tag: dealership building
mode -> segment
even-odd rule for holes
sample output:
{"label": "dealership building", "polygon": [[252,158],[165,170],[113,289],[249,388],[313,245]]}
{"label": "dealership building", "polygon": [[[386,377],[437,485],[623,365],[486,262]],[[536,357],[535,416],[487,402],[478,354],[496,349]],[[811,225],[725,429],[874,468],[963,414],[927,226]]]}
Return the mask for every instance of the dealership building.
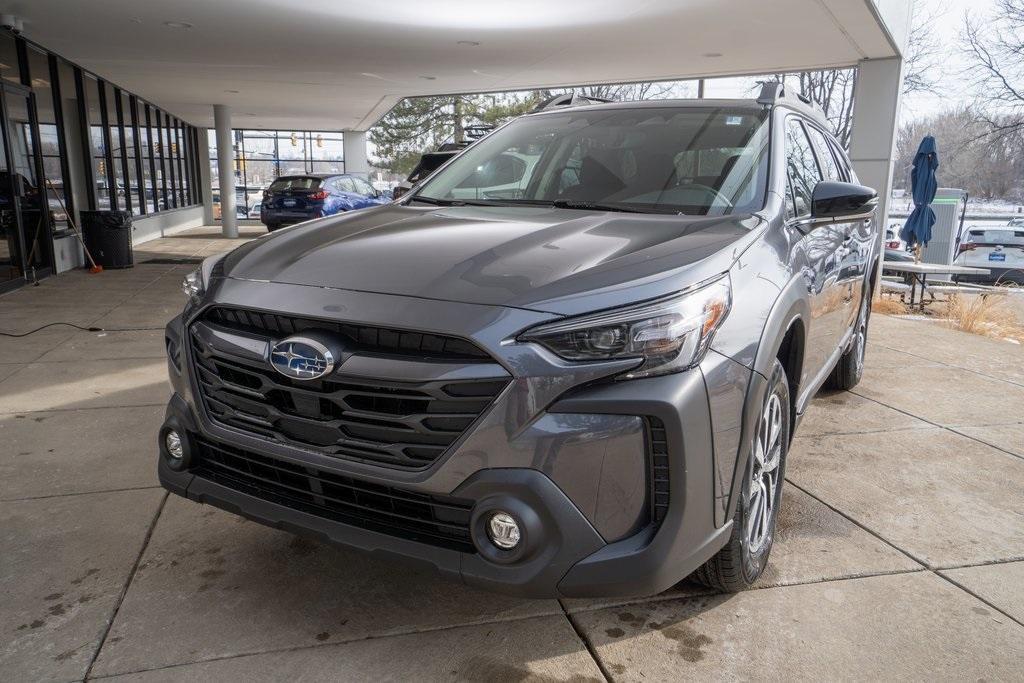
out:
{"label": "dealership building", "polygon": [[732,0],[720,3],[656,0],[635,5],[599,0],[588,2],[446,3],[443,22],[429,3],[393,3],[378,8],[362,3],[260,1],[242,4],[222,1],[146,4],[108,0],[72,5],[56,0],[36,0],[0,20],[0,123],[3,147],[0,162],[0,293],[85,264],[71,224],[83,211],[113,209],[132,213],[135,244],[219,220],[225,236],[237,235],[237,220],[255,216],[261,190],[280,174],[300,172],[367,172],[367,130],[405,96],[489,92],[614,82],[694,79],[858,66],[850,157],[861,180],[887,198],[910,4],[905,0]]}

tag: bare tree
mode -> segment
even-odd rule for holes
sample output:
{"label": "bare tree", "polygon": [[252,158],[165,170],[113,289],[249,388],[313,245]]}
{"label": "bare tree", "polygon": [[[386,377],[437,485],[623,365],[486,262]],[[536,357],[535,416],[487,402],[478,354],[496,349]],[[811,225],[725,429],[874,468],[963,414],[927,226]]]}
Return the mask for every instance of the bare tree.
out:
{"label": "bare tree", "polygon": [[917,120],[902,126],[897,137],[894,182],[894,187],[909,188],[910,170],[919,143],[924,136],[930,134],[935,137],[939,149],[940,163],[937,173],[939,185],[966,189],[972,196],[989,199],[996,198],[1020,201],[1024,196],[1024,131],[1006,134],[993,138],[986,134],[992,129],[974,107],[961,107],[943,112],[926,119]]}
{"label": "bare tree", "polygon": [[[800,72],[793,74],[776,74],[772,77],[784,83],[796,83],[801,93],[821,108],[834,134],[841,144],[848,146],[852,129],[852,120],[857,72],[856,68]],[[933,25],[941,13],[933,11],[919,11],[915,11],[904,57],[903,93],[934,91],[936,66],[941,52],[934,36]],[[1023,2],[1024,0],[1001,0]]]}
{"label": "bare tree", "polygon": [[940,46],[934,28],[936,21],[945,13],[937,9],[922,10],[923,4],[916,2],[904,56],[903,73],[903,94],[930,92],[936,92],[936,81],[935,74],[939,73],[944,52]]}
{"label": "bare tree", "polygon": [[1024,132],[1024,0],[996,0],[996,10],[987,22],[969,14],[965,15],[962,36],[963,49],[972,61],[971,75],[977,97],[983,104],[982,116],[990,126],[990,137],[998,137]]}

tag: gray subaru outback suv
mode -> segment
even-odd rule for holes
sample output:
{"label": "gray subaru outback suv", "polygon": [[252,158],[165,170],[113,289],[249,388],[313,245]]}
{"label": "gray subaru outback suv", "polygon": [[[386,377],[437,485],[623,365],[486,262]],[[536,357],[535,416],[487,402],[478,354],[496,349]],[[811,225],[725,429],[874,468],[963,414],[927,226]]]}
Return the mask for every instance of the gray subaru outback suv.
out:
{"label": "gray subaru outback suv", "polygon": [[689,575],[724,591],[746,588],[761,574],[771,551],[789,442],[809,401],[823,384],[850,389],[861,377],[872,287],[879,263],[874,191],[859,185],[846,157],[815,110],[771,84],[757,100],[652,101],[563,108],[520,117],[482,139],[390,205],[301,223],[208,260],[184,282],[188,303],[165,331],[173,393],[159,437],[159,480],[172,492],[276,527],[396,559],[412,559],[476,586],[525,596],[585,596],[657,593]]}

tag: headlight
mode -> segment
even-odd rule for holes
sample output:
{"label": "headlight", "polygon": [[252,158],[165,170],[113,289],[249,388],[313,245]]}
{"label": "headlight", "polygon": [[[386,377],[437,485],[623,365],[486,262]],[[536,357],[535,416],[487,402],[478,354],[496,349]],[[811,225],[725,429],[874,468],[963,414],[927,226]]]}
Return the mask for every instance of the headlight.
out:
{"label": "headlight", "polygon": [[216,264],[226,255],[222,254],[218,254],[207,258],[201,263],[199,267],[185,276],[181,284],[182,290],[193,304],[198,305],[205,291]]}
{"label": "headlight", "polygon": [[520,336],[519,340],[539,343],[563,359],[574,361],[616,360],[634,358],[644,361],[621,377],[626,378],[648,377],[682,371],[700,362],[715,332],[727,316],[731,306],[731,284],[727,274],[678,294],[643,304],[569,319],[538,326]]}
{"label": "headlight", "polygon": [[198,304],[205,289],[201,269],[197,269],[187,274],[184,278],[181,285],[183,293],[195,304]]}

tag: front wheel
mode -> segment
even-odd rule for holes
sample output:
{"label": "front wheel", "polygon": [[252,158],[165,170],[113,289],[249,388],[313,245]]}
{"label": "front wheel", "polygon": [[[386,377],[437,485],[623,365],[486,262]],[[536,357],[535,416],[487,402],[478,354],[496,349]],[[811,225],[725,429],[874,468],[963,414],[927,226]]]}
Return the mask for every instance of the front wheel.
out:
{"label": "front wheel", "polygon": [[733,523],[732,533],[726,546],[694,573],[693,578],[704,585],[726,592],[734,592],[749,588],[764,571],[773,544],[790,434],[790,405],[788,381],[781,363],[776,359],[773,366],[766,395],[758,422],[753,446]]}
{"label": "front wheel", "polygon": [[870,291],[866,288],[862,296],[855,328],[849,348],[843,353],[828,379],[826,385],[828,389],[843,390],[849,390],[855,387],[861,379],[863,374],[870,312]]}

